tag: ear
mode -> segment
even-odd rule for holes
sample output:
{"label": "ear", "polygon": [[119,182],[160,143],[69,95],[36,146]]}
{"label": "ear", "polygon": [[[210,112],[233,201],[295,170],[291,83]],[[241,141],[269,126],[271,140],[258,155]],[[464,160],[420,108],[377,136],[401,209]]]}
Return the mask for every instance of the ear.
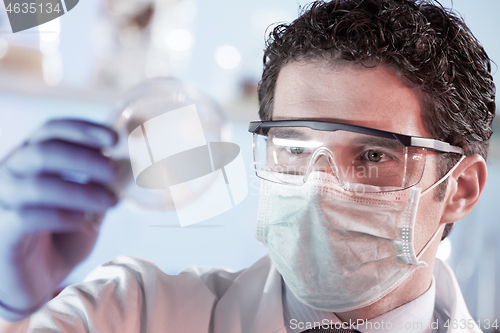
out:
{"label": "ear", "polygon": [[485,160],[482,156],[475,154],[465,158],[450,176],[449,181],[446,198],[446,203],[442,217],[441,223],[452,223],[466,216],[474,207],[479,199],[482,192],[485,186],[487,177],[487,168]]}

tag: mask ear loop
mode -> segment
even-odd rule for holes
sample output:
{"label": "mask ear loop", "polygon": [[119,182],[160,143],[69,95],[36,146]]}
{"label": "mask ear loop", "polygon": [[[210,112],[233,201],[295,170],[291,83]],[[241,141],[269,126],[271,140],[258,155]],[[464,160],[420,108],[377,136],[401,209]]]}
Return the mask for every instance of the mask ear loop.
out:
{"label": "mask ear loop", "polygon": [[[430,240],[429,240],[416,256],[419,261],[421,257],[434,241],[438,235],[440,235],[446,224],[441,224],[438,228],[434,233]],[[464,154],[461,158],[451,170],[443,177],[431,186],[422,192],[421,195],[422,196],[424,195],[447,179],[452,173],[466,157]]]}
{"label": "mask ear loop", "polygon": [[444,181],[448,178],[459,165],[465,158],[467,156],[463,155],[461,158],[449,172],[439,180],[421,193],[421,197],[422,196],[426,194]]}
{"label": "mask ear loop", "polygon": [[439,234],[440,236],[442,230],[443,230],[446,224],[441,224],[435,232],[431,238],[420,251],[417,255],[416,257],[419,261],[421,257],[434,241]]}

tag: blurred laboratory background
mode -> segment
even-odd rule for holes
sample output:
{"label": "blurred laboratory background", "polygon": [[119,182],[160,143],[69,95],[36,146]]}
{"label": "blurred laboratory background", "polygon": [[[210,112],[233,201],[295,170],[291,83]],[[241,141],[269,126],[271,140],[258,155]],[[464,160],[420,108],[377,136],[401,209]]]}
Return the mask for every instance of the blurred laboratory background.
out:
{"label": "blurred laboratory background", "polygon": [[[116,106],[125,91],[147,79],[159,77],[174,77],[212,97],[222,105],[225,120],[223,126],[225,140],[237,143],[241,148],[247,172],[249,193],[246,199],[232,210],[191,227],[180,228],[174,211],[148,210],[124,201],[108,213],[96,247],[90,257],[65,280],[64,285],[79,282],[96,266],[118,255],[131,255],[151,260],[167,273],[174,274],[191,265],[223,267],[239,271],[266,254],[266,249],[254,239],[254,223],[257,212],[259,181],[253,173],[251,136],[247,131],[248,121],[258,119],[257,86],[262,70],[262,58],[266,30],[278,22],[289,22],[296,18],[301,6],[309,2],[301,0],[254,0],[250,1],[216,0],[82,0],[71,12],[36,28],[12,34],[5,10],[0,10],[0,157],[4,156],[46,120],[56,117],[74,117],[112,124],[116,115]],[[438,255],[452,265],[471,313],[475,319],[500,319],[500,218],[498,189],[500,185],[500,146],[499,119],[496,119],[490,154],[488,184],[480,202],[467,218],[457,223],[449,238],[442,243]],[[493,69],[497,86],[500,79],[497,65],[500,61],[499,24],[500,0],[465,1],[455,0],[452,6],[463,16],[494,62]],[[451,0],[441,1],[446,7],[451,7]]]}

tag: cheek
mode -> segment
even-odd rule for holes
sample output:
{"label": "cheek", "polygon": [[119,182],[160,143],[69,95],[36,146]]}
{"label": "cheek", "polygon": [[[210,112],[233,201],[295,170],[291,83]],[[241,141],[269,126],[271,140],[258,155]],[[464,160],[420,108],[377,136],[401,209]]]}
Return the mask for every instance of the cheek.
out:
{"label": "cheek", "polygon": [[[415,250],[418,252],[430,239],[436,231],[438,227],[444,211],[444,201],[439,201],[435,200],[436,193],[439,189],[435,188],[421,197],[418,207],[415,225]],[[439,180],[438,163],[438,155],[432,152],[428,152],[426,158],[426,164],[423,176],[418,186],[421,188],[422,192]]]}
{"label": "cheek", "polygon": [[439,226],[442,214],[443,214],[444,208],[443,202],[439,202],[434,199],[434,190],[420,198],[420,201],[418,206],[415,224],[415,230],[414,234],[415,238],[415,249],[417,253],[421,250],[430,239],[436,231]]}

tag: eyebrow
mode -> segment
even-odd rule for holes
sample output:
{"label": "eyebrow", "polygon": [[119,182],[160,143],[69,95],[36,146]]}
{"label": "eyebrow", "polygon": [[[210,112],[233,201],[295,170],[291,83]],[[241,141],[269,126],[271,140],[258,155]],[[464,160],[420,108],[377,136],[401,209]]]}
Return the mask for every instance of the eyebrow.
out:
{"label": "eyebrow", "polygon": [[291,147],[312,148],[316,148],[322,146],[323,144],[322,142],[313,140],[301,140],[296,138],[292,139],[284,138],[274,137],[273,136],[272,141],[275,146]]}
{"label": "eyebrow", "polygon": [[[378,147],[396,150],[401,149],[403,146],[401,142],[395,138],[393,139],[383,138],[374,136],[370,137],[363,135],[355,139],[350,143],[360,145],[370,145]],[[314,139],[309,135],[295,128],[285,127],[275,127],[272,132],[272,136],[282,139],[309,140]]]}
{"label": "eyebrow", "polygon": [[395,138],[396,139],[391,139],[374,137],[370,138],[366,137],[361,137],[354,140],[353,139],[353,143],[361,145],[371,145],[386,148],[396,149],[400,149],[404,147],[401,142],[400,142]]}
{"label": "eyebrow", "polygon": [[311,137],[305,133],[296,129],[292,128],[281,127],[275,127],[271,133],[273,137],[277,137],[285,139],[291,138],[289,139],[308,139]]}

